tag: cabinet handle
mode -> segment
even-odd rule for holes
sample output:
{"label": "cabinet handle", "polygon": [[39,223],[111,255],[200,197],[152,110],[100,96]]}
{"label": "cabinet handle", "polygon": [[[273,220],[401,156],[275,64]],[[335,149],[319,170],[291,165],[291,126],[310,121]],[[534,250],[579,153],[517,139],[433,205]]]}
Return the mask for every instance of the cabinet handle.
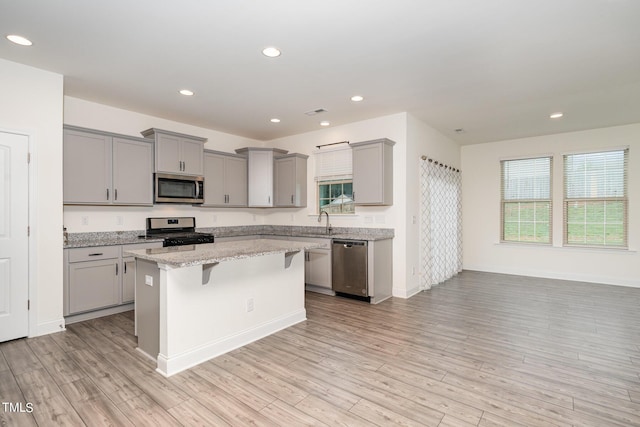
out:
{"label": "cabinet handle", "polygon": [[114,200],[117,200],[118,195],[117,190],[118,189],[114,189]]}
{"label": "cabinet handle", "polygon": [[353,192],[352,193],[352,200],[355,201],[356,199],[356,195],[355,191]]}
{"label": "cabinet handle", "polygon": [[116,268],[116,277],[118,274],[118,265],[116,262],[115,266]]}
{"label": "cabinet handle", "polygon": [[101,256],[104,254],[102,253],[92,253],[88,254],[88,256]]}
{"label": "cabinet handle", "polygon": [[291,195],[291,204],[294,204],[294,195]]}
{"label": "cabinet handle", "polygon": [[272,197],[268,196],[268,204],[272,203],[271,202],[271,198]]}
{"label": "cabinet handle", "polygon": [[109,190],[107,187],[106,192],[106,199],[109,200]]}

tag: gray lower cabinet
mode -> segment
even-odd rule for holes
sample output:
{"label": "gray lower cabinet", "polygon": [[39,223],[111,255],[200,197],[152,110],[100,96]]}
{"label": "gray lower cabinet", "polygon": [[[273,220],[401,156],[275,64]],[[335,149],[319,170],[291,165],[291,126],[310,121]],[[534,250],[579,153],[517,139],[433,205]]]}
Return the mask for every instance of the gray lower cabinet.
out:
{"label": "gray lower cabinet", "polygon": [[68,256],[68,314],[74,314],[120,304],[120,246],[106,246],[101,247],[70,249]]}
{"label": "gray lower cabinet", "polygon": [[66,125],[64,129],[63,154],[63,203],[68,204],[121,205],[153,205],[153,141]]}
{"label": "gray lower cabinet", "polygon": [[135,258],[123,254],[129,250],[163,247],[161,242],[121,245],[65,249],[64,254],[65,271],[64,278],[64,315],[69,316],[108,308],[133,302],[135,297]]}
{"label": "gray lower cabinet", "polygon": [[306,241],[323,244],[323,247],[308,250],[305,254],[305,282],[308,290],[317,291],[324,293],[333,293],[332,288],[332,251],[331,249],[332,239],[324,238],[300,237],[290,237],[287,239],[295,241]]}
{"label": "gray lower cabinet", "polygon": [[247,157],[210,150],[205,150],[204,157],[204,176],[205,180],[204,191],[204,201],[203,206],[228,207],[246,207],[248,202],[247,195]]}
{"label": "gray lower cabinet", "polygon": [[319,248],[306,251],[305,268],[305,284],[316,286],[330,290],[332,289],[331,249],[325,249]]}

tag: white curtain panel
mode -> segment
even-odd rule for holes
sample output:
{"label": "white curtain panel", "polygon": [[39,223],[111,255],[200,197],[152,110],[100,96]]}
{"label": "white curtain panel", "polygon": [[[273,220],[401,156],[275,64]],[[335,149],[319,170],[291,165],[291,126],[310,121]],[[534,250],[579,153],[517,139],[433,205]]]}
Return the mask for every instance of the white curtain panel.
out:
{"label": "white curtain panel", "polygon": [[420,288],[426,290],[454,276],[462,270],[462,232],[461,199],[461,173],[452,168],[439,164],[435,161],[428,159],[420,159],[420,166],[420,259],[421,263]]}

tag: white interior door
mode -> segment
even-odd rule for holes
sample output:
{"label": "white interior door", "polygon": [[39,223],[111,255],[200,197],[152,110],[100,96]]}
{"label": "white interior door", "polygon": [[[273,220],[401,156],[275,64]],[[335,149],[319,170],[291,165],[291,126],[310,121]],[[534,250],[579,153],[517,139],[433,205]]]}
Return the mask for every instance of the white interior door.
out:
{"label": "white interior door", "polygon": [[28,336],[28,200],[28,136],[0,132],[0,342],[22,337]]}

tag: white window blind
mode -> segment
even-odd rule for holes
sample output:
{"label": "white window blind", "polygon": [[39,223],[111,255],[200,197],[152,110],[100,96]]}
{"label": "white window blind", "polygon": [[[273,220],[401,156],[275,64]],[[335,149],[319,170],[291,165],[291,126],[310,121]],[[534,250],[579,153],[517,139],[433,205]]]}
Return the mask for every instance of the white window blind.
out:
{"label": "white window blind", "polygon": [[608,247],[627,247],[628,200],[627,185],[628,149],[612,151],[564,155],[564,206],[563,210],[564,224],[564,245]]}
{"label": "white window blind", "polygon": [[314,153],[315,165],[315,177],[317,181],[343,180],[352,178],[352,151],[350,146],[330,149],[323,149],[319,150]]}
{"label": "white window blind", "polygon": [[551,199],[551,179],[552,157],[540,157],[527,159],[507,160],[501,161],[501,241],[510,242],[551,243],[552,224],[551,219],[552,204]]}

